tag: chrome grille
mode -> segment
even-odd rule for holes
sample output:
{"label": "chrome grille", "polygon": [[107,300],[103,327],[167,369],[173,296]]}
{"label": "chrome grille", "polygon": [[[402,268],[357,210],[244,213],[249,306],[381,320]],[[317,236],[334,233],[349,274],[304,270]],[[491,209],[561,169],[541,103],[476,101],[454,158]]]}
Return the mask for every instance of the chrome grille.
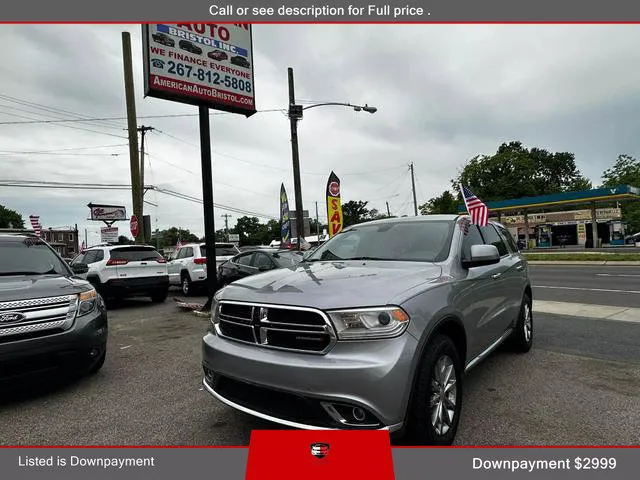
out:
{"label": "chrome grille", "polygon": [[336,336],[333,327],[325,314],[318,310],[307,308],[265,304],[249,304],[237,302],[221,301],[218,306],[216,331],[220,336],[246,343],[258,345],[263,347],[309,353],[324,354],[335,344]]}
{"label": "chrome grille", "polygon": [[65,330],[72,325],[74,316],[69,314],[71,309],[73,296],[65,295],[63,296],[50,297],[4,302],[0,302],[0,314],[14,312],[24,315],[24,319],[16,322],[6,323],[0,323],[0,342],[13,340],[16,336],[25,337],[41,335],[49,331]]}

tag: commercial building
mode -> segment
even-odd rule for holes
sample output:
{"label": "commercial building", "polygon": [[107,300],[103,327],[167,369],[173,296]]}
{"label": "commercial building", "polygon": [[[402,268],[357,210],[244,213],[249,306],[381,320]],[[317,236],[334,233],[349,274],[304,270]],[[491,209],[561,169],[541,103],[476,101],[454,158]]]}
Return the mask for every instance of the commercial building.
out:
{"label": "commercial building", "polygon": [[48,229],[42,229],[41,238],[47,242],[53,248],[64,258],[72,258],[79,253],[79,244],[78,231],[72,228],[66,229],[56,229],[50,228]]}

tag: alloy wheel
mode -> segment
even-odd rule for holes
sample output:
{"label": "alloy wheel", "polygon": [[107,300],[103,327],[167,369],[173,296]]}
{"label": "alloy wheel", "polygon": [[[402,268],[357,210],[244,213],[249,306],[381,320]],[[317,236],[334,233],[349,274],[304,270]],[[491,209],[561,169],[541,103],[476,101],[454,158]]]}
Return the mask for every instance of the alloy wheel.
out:
{"label": "alloy wheel", "polygon": [[182,291],[184,295],[188,295],[189,293],[189,286],[188,279],[185,277],[182,282]]}
{"label": "alloy wheel", "polygon": [[524,319],[523,323],[524,335],[525,340],[527,343],[531,340],[532,332],[532,318],[531,309],[529,304],[525,304],[524,309]]}
{"label": "alloy wheel", "polygon": [[431,423],[437,435],[445,435],[453,426],[456,409],[457,393],[457,382],[455,368],[452,360],[448,355],[443,355],[438,360],[435,365],[431,381],[430,410]]}

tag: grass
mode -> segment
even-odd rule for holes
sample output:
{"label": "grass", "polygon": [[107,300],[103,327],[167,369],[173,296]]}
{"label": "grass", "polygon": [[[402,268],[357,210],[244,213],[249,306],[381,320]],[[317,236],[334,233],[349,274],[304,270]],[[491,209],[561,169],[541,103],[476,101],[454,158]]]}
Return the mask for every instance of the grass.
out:
{"label": "grass", "polygon": [[525,259],[532,261],[594,261],[598,262],[603,261],[609,261],[613,262],[618,261],[640,261],[640,254],[630,253],[614,253],[590,254],[572,253],[574,254],[551,253],[547,254],[543,253],[524,253]]}

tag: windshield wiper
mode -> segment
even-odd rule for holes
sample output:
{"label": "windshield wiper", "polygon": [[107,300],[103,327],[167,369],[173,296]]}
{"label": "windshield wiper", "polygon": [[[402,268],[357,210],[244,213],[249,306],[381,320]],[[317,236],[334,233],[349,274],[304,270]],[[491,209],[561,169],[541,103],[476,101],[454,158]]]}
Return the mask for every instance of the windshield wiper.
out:
{"label": "windshield wiper", "polygon": [[358,257],[352,257],[342,259],[344,260],[365,260],[384,261],[393,261],[394,259],[378,257],[368,256],[362,256]]}
{"label": "windshield wiper", "polygon": [[0,276],[24,275],[39,275],[58,274],[58,273],[55,269],[51,269],[51,270],[45,272],[25,271],[0,272]]}

